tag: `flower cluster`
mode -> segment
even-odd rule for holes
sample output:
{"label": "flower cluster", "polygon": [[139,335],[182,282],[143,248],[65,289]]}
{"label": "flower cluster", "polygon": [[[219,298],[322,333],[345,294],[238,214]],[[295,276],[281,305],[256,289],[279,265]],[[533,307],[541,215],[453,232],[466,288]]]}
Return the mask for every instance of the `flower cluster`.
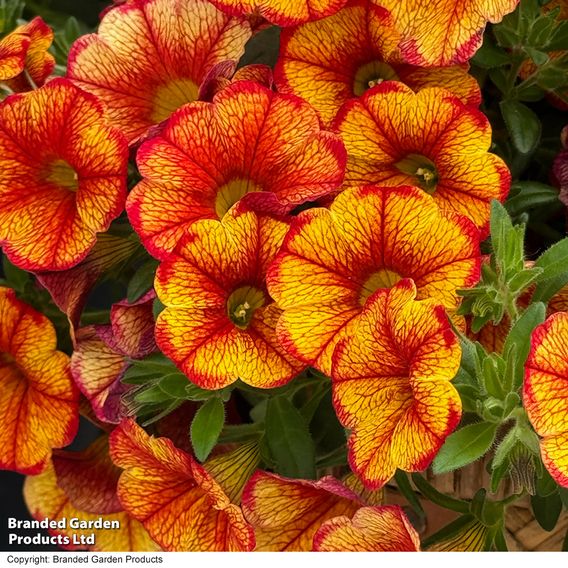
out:
{"label": "flower cluster", "polygon": [[[5,277],[0,288],[0,467],[28,475],[23,495],[33,517],[117,520],[120,531],[95,533],[95,542],[78,541],[65,529],[52,529],[62,547],[103,551],[417,551],[421,549],[502,549],[507,498],[490,500],[483,489],[470,501],[442,495],[417,472],[447,473],[481,458],[488,459],[493,493],[507,475],[533,496],[547,482],[542,463],[551,474],[555,498],[568,483],[568,317],[564,303],[568,281],[568,241],[560,240],[532,263],[525,258],[524,225],[534,207],[558,203],[558,190],[541,182],[528,197],[520,178],[537,149],[528,128],[539,117],[520,102],[534,77],[543,100],[546,66],[562,62],[561,38],[509,50],[512,22],[530,17],[560,28],[563,17],[553,5],[531,15],[519,0],[320,0],[117,0],[102,14],[98,30],[67,45],[64,71],[48,50],[55,34],[39,16],[0,38],[0,237]],[[393,504],[386,487],[393,478],[419,520],[426,515],[407,474],[425,497],[462,514],[454,529],[423,543],[402,507]],[[64,449],[76,436],[80,413],[95,423],[100,435],[82,453]],[[277,58],[269,66],[252,62],[264,35],[281,27]],[[545,172],[566,196],[565,148]],[[486,74],[503,94],[501,101],[487,100]],[[562,96],[562,84],[554,85],[547,96]]]}

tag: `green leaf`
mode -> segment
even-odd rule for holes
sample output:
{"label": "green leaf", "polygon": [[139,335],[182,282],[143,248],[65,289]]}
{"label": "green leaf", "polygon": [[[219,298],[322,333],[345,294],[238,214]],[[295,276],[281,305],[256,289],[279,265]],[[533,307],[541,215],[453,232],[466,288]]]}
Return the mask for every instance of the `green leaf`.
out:
{"label": "green leaf", "polygon": [[541,497],[546,497],[558,492],[558,485],[546,469],[543,469],[542,475],[537,478],[536,485],[537,494]]}
{"label": "green leaf", "polygon": [[186,389],[188,385],[188,379],[182,373],[171,373],[161,378],[158,383],[159,388],[166,394],[173,398],[182,399],[186,399],[187,392]]}
{"label": "green leaf", "polygon": [[554,278],[538,283],[532,296],[532,300],[546,303],[568,283],[568,270],[562,274]]}
{"label": "green leaf", "polygon": [[515,347],[514,360],[510,362],[515,365],[515,374],[513,378],[514,382],[512,385],[507,385],[509,390],[519,387],[522,382],[522,378],[524,373],[524,365],[530,350],[530,340],[532,332],[536,326],[544,322],[546,315],[546,309],[544,303],[538,302],[529,306],[515,323],[509,332],[505,341],[503,349],[503,356],[508,362],[512,355],[511,350]]}
{"label": "green leaf", "polygon": [[528,47],[525,47],[525,50],[532,60],[537,66],[541,66],[547,63],[550,57],[545,53],[536,49]]}
{"label": "green leaf", "polygon": [[542,528],[547,531],[552,531],[555,527],[562,510],[562,502],[558,492],[544,497],[537,495],[531,496],[531,504],[535,518]]}
{"label": "green leaf", "polygon": [[505,204],[505,206],[510,215],[514,217],[531,208],[558,203],[558,189],[542,183],[530,181],[524,181],[513,184],[508,198]]}
{"label": "green leaf", "polygon": [[506,65],[510,63],[510,58],[507,52],[495,45],[489,34],[484,34],[483,43],[480,49],[475,54],[470,62],[484,69],[490,69]]}
{"label": "green leaf", "polygon": [[282,475],[293,478],[314,479],[316,475],[315,460],[315,447],[306,423],[300,412],[296,409],[288,399],[282,395],[269,399],[265,419],[265,439],[277,472]]}
{"label": "green leaf", "polygon": [[144,404],[160,404],[171,400],[170,395],[165,393],[158,385],[154,385],[135,394],[134,398],[137,403]]}
{"label": "green leaf", "polygon": [[[185,393],[184,398],[188,400],[195,401],[204,401],[214,396],[217,396],[221,391],[214,391],[203,389],[194,384],[186,380]],[[220,397],[224,400],[224,396]]]}
{"label": "green leaf", "polygon": [[202,462],[206,460],[216,443],[223,428],[225,417],[224,405],[219,397],[211,398],[201,406],[195,415],[190,428],[190,436],[193,449],[198,460]]}
{"label": "green leaf", "polygon": [[528,154],[535,150],[540,140],[542,127],[539,118],[533,111],[523,104],[516,101],[508,100],[504,100],[500,102],[500,107],[502,115],[514,145],[521,154]]}
{"label": "green leaf", "polygon": [[157,298],[154,300],[153,307],[153,313],[154,319],[157,319],[158,315],[167,307]]}
{"label": "green leaf", "polygon": [[548,40],[547,48],[549,51],[564,50],[568,49],[568,21],[565,20],[558,23]]}
{"label": "green leaf", "polygon": [[462,467],[482,457],[490,449],[495,437],[497,424],[488,422],[481,422],[466,426],[450,435],[441,448],[433,463],[433,471],[436,475],[449,472]]}
{"label": "green leaf", "polygon": [[128,302],[132,303],[136,301],[152,288],[157,267],[159,263],[155,259],[150,259],[139,267],[129,282],[127,292],[127,298]]}
{"label": "green leaf", "polygon": [[568,271],[568,238],[564,238],[553,245],[540,256],[535,262],[535,266],[544,269],[537,279],[538,284],[539,283],[549,279],[558,277],[564,274]]}
{"label": "green leaf", "polygon": [[31,275],[27,272],[17,267],[10,262],[4,254],[2,261],[2,269],[6,280],[10,287],[19,292],[23,292],[26,285],[31,279]]}

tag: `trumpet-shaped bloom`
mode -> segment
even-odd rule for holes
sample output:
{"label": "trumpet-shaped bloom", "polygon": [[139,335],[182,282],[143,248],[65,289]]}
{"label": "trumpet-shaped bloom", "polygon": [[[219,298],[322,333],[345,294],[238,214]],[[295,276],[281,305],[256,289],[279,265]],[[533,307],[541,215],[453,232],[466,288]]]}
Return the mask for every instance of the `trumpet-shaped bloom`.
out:
{"label": "trumpet-shaped bloom", "polygon": [[232,15],[249,15],[254,18],[261,17],[278,26],[282,27],[291,26],[327,17],[335,13],[345,4],[347,0],[292,0],[284,3],[278,0],[213,0],[213,4],[225,12]]}
{"label": "trumpet-shaped bloom", "polygon": [[397,468],[407,471],[420,471],[428,466],[446,438],[458,424],[461,416],[461,399],[451,382],[460,365],[461,351],[444,309],[430,300],[415,302],[416,289],[411,280],[403,280],[391,289],[378,291],[367,303],[351,336],[339,343],[334,353],[332,373],[334,406],[340,422],[352,431],[349,440],[349,458],[352,470],[359,475],[366,486],[373,488],[382,486],[393,476]]}
{"label": "trumpet-shaped bloom", "polygon": [[166,438],[151,438],[132,420],[126,420],[111,435],[111,455],[115,464],[124,469],[118,484],[118,494],[121,502],[130,515],[141,522],[155,541],[168,551],[245,551],[254,549],[254,534],[251,526],[245,521],[240,508],[231,501],[219,483],[209,472],[189,455],[178,449]]}
{"label": "trumpet-shaped bloom", "polygon": [[[83,452],[58,451],[53,458],[53,462],[44,473],[26,479],[24,487],[24,497],[31,516],[38,520],[48,518],[54,521],[67,520],[67,527],[47,530],[50,534],[58,539],[61,548],[74,550],[81,549],[105,552],[155,551],[160,549],[140,523],[124,511],[117,497],[117,483],[121,472],[111,461],[108,452],[108,438],[106,435],[97,439]],[[69,519],[75,518],[80,522],[94,522],[102,517],[106,521],[119,523],[118,528],[108,529],[78,529],[69,527],[68,523]],[[95,544],[80,543],[76,540],[95,534]]]}
{"label": "trumpet-shaped bloom", "polygon": [[568,487],[568,312],[559,312],[551,316],[533,332],[531,340],[531,349],[526,363],[523,399],[525,408],[533,427],[541,437],[541,450],[543,461],[552,476],[560,485]]}
{"label": "trumpet-shaped bloom", "polygon": [[154,320],[152,310],[154,295],[152,291],[130,305],[126,300],[113,305],[110,316],[111,320],[110,325],[90,326],[79,330],[76,348],[71,359],[71,370],[76,384],[91,404],[97,418],[104,422],[119,423],[126,413],[122,398],[129,387],[120,381],[129,366],[129,360],[143,358],[156,349],[154,338]]}
{"label": "trumpet-shaped bloom", "polygon": [[294,96],[278,94],[259,84],[240,80],[218,93],[210,104],[199,102],[187,105],[173,116],[161,134],[143,144],[138,154],[138,167],[144,179],[130,193],[127,204],[129,218],[149,252],[160,259],[166,258],[175,248],[190,225],[198,219],[221,219],[232,206],[248,193],[259,193],[277,209],[289,210],[298,205],[334,191],[342,183],[346,157],[342,143],[336,135],[321,130],[316,113],[306,102]]}
{"label": "trumpet-shaped bloom", "polygon": [[[32,21],[17,28],[0,41],[0,83],[5,83],[13,92],[27,91],[36,86],[42,86],[53,70],[55,63],[54,57],[47,51],[53,42],[53,31],[40,17],[36,17]],[[34,83],[30,85],[30,79]]]}
{"label": "trumpet-shaped bloom", "polygon": [[416,284],[419,299],[432,298],[447,308],[454,308],[459,304],[456,289],[472,286],[479,279],[480,259],[478,230],[466,219],[440,210],[432,197],[416,187],[385,188],[370,186],[347,190],[338,196],[329,209],[313,209],[301,213],[293,223],[280,253],[271,267],[267,279],[269,292],[283,311],[277,330],[282,345],[297,357],[329,374],[332,353],[338,341],[352,330],[367,300],[378,289],[389,288],[404,278],[412,278]]}
{"label": "trumpet-shaped bloom", "polygon": [[314,550],[325,552],[344,552],[348,551],[357,552],[367,551],[380,552],[412,552],[420,550],[420,541],[417,533],[408,520],[402,509],[397,506],[386,506],[382,507],[366,507],[359,509],[351,519],[345,516],[333,518],[323,523],[314,537]]}
{"label": "trumpet-shaped bloom", "polygon": [[27,270],[62,270],[78,264],[95,244],[97,232],[104,232],[123,209],[126,190],[127,146],[122,136],[105,122],[103,107],[95,97],[82,91],[66,79],[55,79],[37,91],[9,97],[0,104],[0,240],[5,253],[14,264]]}
{"label": "trumpet-shaped bloom", "polygon": [[221,12],[205,0],[136,0],[112,8],[104,16],[97,33],[81,37],[74,45],[69,55],[68,76],[80,86],[98,96],[108,108],[110,120],[132,142],[144,134],[148,128],[165,120],[176,110],[185,104],[198,99],[200,86],[210,70],[218,63],[227,60],[238,60],[244,52],[244,47],[251,35],[250,25],[242,19],[233,18]]}
{"label": "trumpet-shaped bloom", "polygon": [[13,470],[23,473],[36,474],[45,469],[53,448],[63,447],[72,441],[78,427],[78,393],[73,383],[69,370],[69,357],[56,349],[56,334],[53,326],[47,318],[16,298],[14,291],[7,288],[0,288],[0,413],[2,417],[2,427],[0,431],[0,468]]}
{"label": "trumpet-shaped bloom", "polygon": [[205,220],[191,226],[178,254],[173,255],[158,268],[155,285],[157,294],[166,308],[158,317],[156,328],[156,340],[160,348],[191,380],[202,388],[217,389],[225,387],[238,379],[257,387],[269,388],[285,384],[302,369],[302,365],[286,354],[279,344],[275,330],[280,312],[266,290],[265,275],[269,265],[277,254],[288,228],[287,223],[240,208],[223,217],[223,221]]}
{"label": "trumpet-shaped bloom", "polygon": [[257,551],[312,551],[314,535],[324,522],[335,517],[351,517],[365,504],[358,496],[339,481],[332,477],[325,477],[316,482],[306,480],[290,479],[262,471],[257,471],[245,487],[242,500],[243,514],[255,529]]}
{"label": "trumpet-shaped bloom", "polygon": [[490,205],[492,199],[504,200],[509,190],[511,177],[508,168],[500,158],[488,152],[491,142],[491,129],[489,121],[480,111],[465,105],[447,90],[440,88],[427,88],[415,93],[407,86],[398,82],[388,81],[366,92],[361,98],[348,101],[339,112],[335,124],[346,146],[348,157],[345,186],[359,186],[368,183],[387,185],[409,184],[417,186],[433,196],[439,206],[444,210],[453,211],[468,217],[481,229],[488,229]]}
{"label": "trumpet-shaped bloom", "polygon": [[467,73],[467,66],[423,68],[401,63],[396,56],[397,37],[392,29],[388,13],[372,4],[369,0],[352,0],[343,9],[329,18],[283,30],[281,35],[280,54],[275,71],[275,80],[280,92],[293,93],[307,100],[318,112],[324,124],[330,126],[343,103],[351,98],[360,96],[371,87],[387,80],[401,81],[416,91],[428,87],[445,87],[466,104],[479,105],[481,98],[480,90],[476,79]]}
{"label": "trumpet-shaped bloom", "polygon": [[488,21],[494,23],[501,21],[504,16],[513,11],[519,0],[437,0],[433,2],[426,0],[372,0],[378,5],[388,10],[391,14],[394,26],[401,36],[399,46],[403,59],[409,63],[426,67],[438,65],[444,66],[467,61],[481,45],[483,32]]}

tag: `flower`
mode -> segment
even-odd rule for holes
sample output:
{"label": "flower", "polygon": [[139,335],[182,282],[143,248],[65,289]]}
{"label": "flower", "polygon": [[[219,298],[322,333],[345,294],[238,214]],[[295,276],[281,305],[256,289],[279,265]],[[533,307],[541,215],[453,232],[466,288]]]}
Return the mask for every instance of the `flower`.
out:
{"label": "flower", "polygon": [[138,153],[138,167],[144,179],[130,193],[127,204],[129,219],[150,253],[161,259],[166,258],[177,246],[181,237],[192,223],[200,219],[221,219],[237,201],[250,193],[261,193],[263,198],[272,197],[273,208],[288,211],[298,205],[336,190],[342,182],[346,157],[342,143],[336,135],[321,130],[316,113],[307,103],[294,96],[278,94],[259,84],[247,81],[239,81],[218,93],[211,103],[198,102],[188,105],[173,115],[162,133],[143,144]]}
{"label": "flower", "polygon": [[127,146],[122,136],[105,122],[103,108],[94,96],[82,91],[65,79],[55,79],[37,91],[10,96],[0,104],[0,243],[12,263],[26,270],[64,270],[77,264],[85,257],[96,242],[96,233],[106,231],[112,220],[123,210],[126,190]]}
{"label": "flower", "polygon": [[[160,549],[150,537],[142,524],[128,515],[123,509],[117,497],[116,490],[120,471],[111,461],[108,452],[108,436],[104,435],[97,439],[83,452],[61,451],[54,455],[52,464],[40,475],[27,477],[24,486],[24,499],[32,517],[38,520],[48,518],[54,521],[66,520],[66,527],[48,528],[48,533],[57,540],[60,548],[74,550],[85,550],[105,552],[156,551]],[[102,517],[107,522],[119,524],[112,529],[80,528],[69,526],[70,519],[75,519],[79,523],[94,523]],[[81,538],[89,537],[91,533],[95,535],[94,543],[80,542]]]}
{"label": "flower", "polygon": [[275,70],[275,80],[280,92],[297,94],[314,106],[326,126],[330,126],[343,103],[351,98],[360,96],[371,87],[387,80],[401,81],[417,92],[426,87],[445,87],[466,104],[477,106],[481,100],[481,93],[476,79],[467,73],[467,65],[447,67],[422,68],[401,63],[397,51],[397,34],[392,30],[388,13],[372,4],[369,0],[352,0],[334,16],[281,31],[280,53]]}
{"label": "flower", "polygon": [[360,552],[364,551],[383,552],[411,552],[420,550],[420,542],[418,534],[412,526],[401,508],[397,506],[385,506],[381,507],[365,507],[358,510],[352,518],[346,517],[335,517],[323,523],[314,537],[314,550],[324,552]]}
{"label": "flower", "polygon": [[[207,470],[208,464],[200,465],[188,454],[178,449],[166,438],[152,438],[130,418],[124,421],[111,435],[111,456],[115,464],[124,469],[118,484],[118,496],[127,512],[142,523],[152,538],[167,551],[248,551],[254,548],[254,534],[252,528],[244,519],[240,507],[231,501],[220,482]],[[232,473],[239,474],[243,466],[228,468],[226,462],[221,464],[220,470],[230,469]]]}
{"label": "flower", "polygon": [[434,2],[427,0],[372,0],[378,5],[389,11],[393,19],[393,24],[401,37],[399,48],[405,61],[411,64],[425,66],[445,66],[462,63],[468,60],[481,45],[483,32],[487,22],[498,23],[507,14],[513,11],[519,0],[438,0]]}
{"label": "flower", "polygon": [[509,190],[511,178],[509,171],[502,159],[487,151],[491,143],[491,129],[489,121],[480,111],[465,105],[447,90],[440,88],[427,88],[415,93],[403,83],[388,81],[366,92],[361,98],[348,101],[339,112],[335,125],[345,144],[348,155],[345,183],[347,187],[373,183],[385,185],[412,184],[431,194],[442,209],[456,212],[468,217],[482,230],[488,231],[490,204],[491,199],[504,200]]}
{"label": "flower", "polygon": [[389,506],[379,506],[367,507],[364,500],[344,483],[330,476],[323,477],[317,481],[287,478],[257,470],[245,487],[242,505],[245,517],[254,527],[256,538],[256,551],[319,551],[336,550],[393,551],[416,550],[420,547],[418,537],[399,507]]}
{"label": "flower", "polygon": [[73,440],[78,426],[78,393],[73,383],[69,370],[69,357],[56,349],[56,336],[54,327],[46,317],[16,298],[15,291],[0,286],[0,412],[2,416],[2,427],[0,431],[0,468],[12,470],[27,474],[38,474],[47,467],[52,449],[65,446]]}
{"label": "flower", "polygon": [[178,254],[173,255],[159,266],[155,283],[156,293],[166,308],[158,317],[156,328],[156,340],[161,350],[196,384],[205,389],[219,389],[231,384],[239,378],[246,383],[256,387],[269,388],[285,384],[304,367],[285,353],[277,341],[275,328],[280,312],[267,291],[265,280],[266,271],[279,249],[288,228],[287,223],[238,207],[225,216],[222,221],[206,220],[193,224],[188,230]]}
{"label": "flower", "polygon": [[346,190],[337,197],[329,209],[318,208],[302,212],[293,222],[280,252],[270,269],[267,278],[269,292],[283,311],[277,330],[280,342],[293,356],[329,374],[333,350],[340,339],[350,332],[368,299],[379,289],[391,287],[403,278],[412,278],[416,284],[419,299],[432,298],[450,310],[458,305],[457,289],[474,285],[479,278],[480,264],[479,237],[477,230],[467,219],[440,210],[432,197],[416,187],[388,188],[369,186]]}
{"label": "flower", "polygon": [[71,371],[76,384],[91,404],[97,418],[104,422],[118,423],[126,414],[122,396],[130,389],[120,381],[130,364],[130,360],[143,358],[155,350],[153,309],[154,292],[151,291],[132,304],[125,300],[112,306],[110,314],[111,325],[88,326],[79,330],[76,347],[71,359]]}
{"label": "flower", "polygon": [[122,131],[131,144],[145,134],[148,128],[163,121],[184,104],[198,99],[200,86],[209,71],[218,63],[227,60],[238,60],[244,52],[245,43],[251,36],[250,26],[246,21],[225,15],[205,0],[135,0],[112,8],[104,14],[98,33],[80,37],[73,46],[69,56],[68,75],[76,84],[98,96],[107,107],[111,122]]}
{"label": "flower", "polygon": [[332,369],[333,403],[340,422],[351,431],[348,445],[351,468],[368,488],[381,487],[393,476],[397,468],[407,471],[421,471],[429,465],[446,438],[456,428],[461,416],[461,401],[458,393],[450,382],[459,369],[461,352],[457,338],[453,332],[444,309],[431,300],[416,302],[416,286],[406,278],[389,290],[379,290],[366,304],[353,333],[341,341],[334,352]]}
{"label": "flower", "polygon": [[273,24],[281,27],[297,25],[302,23],[327,17],[335,13],[345,4],[347,0],[321,0],[317,2],[310,0],[295,0],[285,3],[274,0],[213,0],[213,4],[226,13],[237,16],[245,14],[264,18]]}
{"label": "flower", "polygon": [[40,17],[36,17],[28,23],[20,26],[0,41],[0,83],[5,83],[10,90],[16,92],[27,91],[37,86],[42,86],[53,70],[55,63],[55,59],[48,51],[53,41],[53,31]]}
{"label": "flower", "polygon": [[541,451],[543,462],[550,473],[559,485],[568,487],[568,350],[568,312],[559,312],[552,315],[542,324],[536,327],[532,334],[530,351],[525,367],[525,374],[523,394],[523,403],[534,429],[541,437]]}

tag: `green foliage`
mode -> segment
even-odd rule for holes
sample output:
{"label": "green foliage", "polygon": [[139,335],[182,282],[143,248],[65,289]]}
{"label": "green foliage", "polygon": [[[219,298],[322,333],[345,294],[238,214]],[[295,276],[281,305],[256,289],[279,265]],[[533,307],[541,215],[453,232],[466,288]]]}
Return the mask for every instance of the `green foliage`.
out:
{"label": "green foliage", "polygon": [[198,460],[205,461],[216,444],[223,427],[225,416],[224,406],[222,400],[217,397],[212,397],[203,404],[196,413],[191,425],[190,432],[191,441],[194,452]]}
{"label": "green foliage", "polygon": [[315,447],[306,422],[300,413],[286,397],[279,396],[268,399],[265,424],[265,443],[272,463],[276,471],[282,475],[295,478],[312,479],[316,478],[315,457]]}
{"label": "green foliage", "polygon": [[497,424],[489,422],[482,422],[466,426],[450,435],[446,440],[436,457],[433,463],[433,470],[435,474],[442,474],[455,470],[475,461],[484,455],[492,446],[495,436],[497,428]]}

